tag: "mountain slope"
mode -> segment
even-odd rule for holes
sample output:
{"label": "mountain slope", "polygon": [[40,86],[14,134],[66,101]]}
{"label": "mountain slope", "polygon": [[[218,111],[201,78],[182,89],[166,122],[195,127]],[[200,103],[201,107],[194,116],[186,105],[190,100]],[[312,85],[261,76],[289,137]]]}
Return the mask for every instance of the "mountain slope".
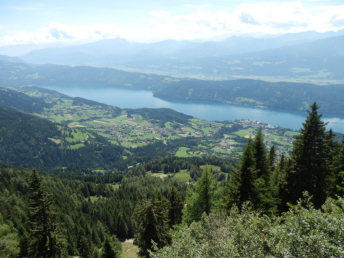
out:
{"label": "mountain slope", "polygon": [[211,101],[257,107],[295,110],[306,111],[312,102],[317,101],[321,108],[321,112],[330,113],[344,114],[344,85],[340,85],[322,86],[310,84],[281,82],[279,83],[273,83],[256,80],[244,80],[222,81],[213,82],[209,81],[201,81],[196,80],[187,82],[183,81],[178,82],[171,86],[160,89],[154,93],[154,97],[165,98]]}

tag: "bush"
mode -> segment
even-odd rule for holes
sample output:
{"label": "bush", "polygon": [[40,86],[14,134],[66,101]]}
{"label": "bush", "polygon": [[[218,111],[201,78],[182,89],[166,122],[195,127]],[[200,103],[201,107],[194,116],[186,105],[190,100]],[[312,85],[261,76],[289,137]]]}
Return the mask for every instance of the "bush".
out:
{"label": "bush", "polygon": [[338,200],[328,199],[321,210],[314,209],[310,201],[310,197],[306,194],[304,200],[301,200],[287,212],[279,217],[270,217],[251,210],[247,202],[241,212],[236,208],[232,209],[229,215],[221,213],[212,213],[208,216],[204,215],[202,221],[193,223],[173,233],[172,240],[172,244],[159,250],[155,253],[151,253],[151,256],[156,258],[169,257],[344,257],[344,198],[339,198]]}

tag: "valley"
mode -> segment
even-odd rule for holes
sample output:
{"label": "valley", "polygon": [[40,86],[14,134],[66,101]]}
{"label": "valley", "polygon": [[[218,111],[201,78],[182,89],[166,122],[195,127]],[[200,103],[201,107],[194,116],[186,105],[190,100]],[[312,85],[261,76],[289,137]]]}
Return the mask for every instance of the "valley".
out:
{"label": "valley", "polygon": [[[239,119],[231,121],[211,122],[194,118],[169,109],[123,109],[79,98],[72,98],[57,92],[33,87],[11,88],[44,101],[52,107],[34,113],[35,115],[66,126],[72,129],[72,137],[68,138],[72,149],[83,148],[94,134],[100,135],[107,139],[109,143],[124,147],[129,150],[159,142],[165,144],[174,140],[191,139],[195,142],[192,146],[180,146],[174,153],[178,157],[207,156],[214,155],[218,157],[230,157],[239,158],[244,144],[251,135],[253,139],[259,127],[263,129],[265,139],[268,148],[274,145],[279,156],[283,154],[287,156],[291,148],[294,137],[299,132],[278,127],[257,121]],[[164,114],[158,117],[159,110]],[[123,159],[128,158],[124,154]]]}

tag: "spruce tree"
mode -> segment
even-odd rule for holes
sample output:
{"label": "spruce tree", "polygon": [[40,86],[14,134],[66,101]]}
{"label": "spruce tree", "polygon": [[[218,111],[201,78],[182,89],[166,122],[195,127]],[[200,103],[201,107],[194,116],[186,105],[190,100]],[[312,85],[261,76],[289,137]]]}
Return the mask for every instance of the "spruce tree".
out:
{"label": "spruce tree", "polygon": [[330,177],[330,173],[328,165],[328,156],[325,138],[326,136],[325,128],[326,124],[321,119],[321,115],[317,112],[320,107],[315,102],[311,105],[311,109],[301,130],[301,134],[297,135],[294,145],[291,155],[292,164],[286,172],[286,179],[288,194],[286,195],[288,199],[283,201],[295,204],[297,200],[303,196],[302,193],[307,190],[313,197],[312,201],[317,209],[324,203],[326,197],[326,193]]}
{"label": "spruce tree", "polygon": [[269,156],[269,164],[271,167],[273,169],[275,161],[276,155],[275,147],[273,144],[270,149]]}
{"label": "spruce tree", "polygon": [[256,178],[262,178],[267,183],[270,179],[270,158],[269,158],[266,146],[264,142],[264,139],[261,127],[258,131],[256,136],[253,142],[254,155],[255,163]]}
{"label": "spruce tree", "polygon": [[241,160],[241,162],[238,170],[231,173],[230,178],[226,185],[226,189],[225,194],[223,197],[223,204],[225,209],[230,210],[234,204],[240,209],[243,203],[247,201],[251,201],[254,194],[253,184],[254,178],[254,172],[255,162],[253,154],[252,138],[250,137],[248,141],[245,146]]}
{"label": "spruce tree", "polygon": [[28,223],[30,230],[29,257],[49,258],[54,257],[61,257],[64,253],[64,237],[60,234],[56,220],[56,214],[52,205],[52,195],[48,194],[42,182],[42,178],[38,174],[36,170],[34,170],[31,176],[30,189],[32,195],[29,200],[29,218]]}
{"label": "spruce tree", "polygon": [[[254,193],[251,200],[254,208],[266,212],[271,209],[274,205],[274,201],[272,197],[272,191],[270,183],[271,183],[271,168],[270,164],[271,162],[266,146],[261,128],[260,127],[253,142],[253,154],[255,162],[255,168],[254,166],[255,171],[254,178],[255,178],[253,183],[254,187]],[[274,157],[272,155],[271,159]]]}
{"label": "spruce tree", "polygon": [[333,184],[335,188],[333,196],[334,195],[344,196],[344,136],[343,136],[340,150],[334,158],[333,162],[334,180]]}
{"label": "spruce tree", "polygon": [[[118,249],[114,243],[114,239],[113,239],[108,236],[105,239],[102,250],[102,253],[101,258],[120,258],[120,255],[121,251],[119,250]],[[116,238],[115,240],[116,240],[119,242]]]}
{"label": "spruce tree", "polygon": [[139,255],[141,257],[149,257],[149,250],[152,250],[152,240],[157,244],[158,248],[162,248],[164,246],[169,243],[169,237],[168,232],[169,228],[168,223],[168,206],[166,206],[166,201],[162,198],[160,193],[160,196],[153,196],[153,198],[149,200],[142,198],[139,202],[136,207],[134,216],[138,223],[138,226],[135,235],[134,240],[134,244],[140,248]]}
{"label": "spruce tree", "polygon": [[212,179],[212,175],[208,166],[207,165],[201,176],[196,183],[195,188],[195,192],[190,189],[188,191],[186,201],[187,206],[184,211],[183,220],[186,224],[190,224],[194,221],[199,221],[201,218],[203,213],[206,213],[208,215],[215,205],[215,195],[217,186],[217,182]]}
{"label": "spruce tree", "polygon": [[181,223],[183,214],[182,210],[183,210],[184,205],[181,197],[172,185],[172,187],[170,192],[168,195],[170,205],[168,217],[169,219],[169,225],[171,228],[175,225],[177,225]]}

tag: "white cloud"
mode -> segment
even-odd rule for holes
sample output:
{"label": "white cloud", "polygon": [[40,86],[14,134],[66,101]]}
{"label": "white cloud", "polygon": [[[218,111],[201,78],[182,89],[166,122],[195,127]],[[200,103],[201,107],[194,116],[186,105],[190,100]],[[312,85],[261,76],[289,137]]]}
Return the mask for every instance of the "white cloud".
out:
{"label": "white cloud", "polygon": [[198,12],[186,15],[174,15],[167,11],[153,11],[149,13],[150,15],[148,26],[142,26],[137,28],[123,29],[119,26],[111,24],[101,24],[82,26],[53,23],[46,27],[34,32],[21,31],[13,35],[8,35],[0,40],[0,45],[8,45],[32,43],[69,42],[74,42],[78,40],[91,41],[107,38],[121,37],[133,40],[156,39],[165,39],[170,38],[179,40],[183,39],[208,38],[217,36],[233,34],[232,35],[261,33],[268,34],[276,34],[314,30],[321,32],[332,30],[338,30],[344,28],[344,5],[340,6],[324,6],[316,8],[307,8],[300,2],[279,3],[269,2],[264,2],[256,4],[243,4],[239,5],[234,13],[229,13],[224,11],[216,12],[205,11],[205,9],[198,9]]}
{"label": "white cloud", "polygon": [[213,6],[209,4],[200,5],[200,6],[188,4],[183,6],[185,7],[196,8],[201,8],[199,9],[205,8],[209,8]]}
{"label": "white cloud", "polygon": [[170,12],[166,11],[151,11],[149,14],[152,16],[160,17],[164,17],[170,15]]}

